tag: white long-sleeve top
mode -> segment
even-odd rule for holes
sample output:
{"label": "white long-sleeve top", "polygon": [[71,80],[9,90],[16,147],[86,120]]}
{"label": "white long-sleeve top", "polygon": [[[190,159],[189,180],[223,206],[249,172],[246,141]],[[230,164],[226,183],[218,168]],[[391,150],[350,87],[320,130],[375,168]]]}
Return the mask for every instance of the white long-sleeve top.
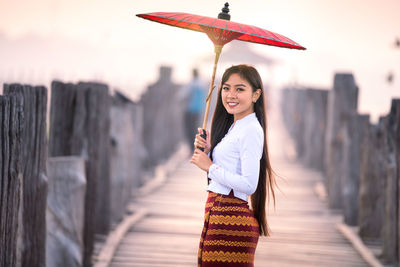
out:
{"label": "white long-sleeve top", "polygon": [[248,196],[254,193],[258,185],[260,165],[260,160],[262,156],[264,141],[264,132],[254,112],[233,123],[224,138],[215,146],[213,153],[213,163],[209,169],[208,176],[211,180],[207,188],[208,191],[228,195],[232,188],[235,196],[248,202]]}

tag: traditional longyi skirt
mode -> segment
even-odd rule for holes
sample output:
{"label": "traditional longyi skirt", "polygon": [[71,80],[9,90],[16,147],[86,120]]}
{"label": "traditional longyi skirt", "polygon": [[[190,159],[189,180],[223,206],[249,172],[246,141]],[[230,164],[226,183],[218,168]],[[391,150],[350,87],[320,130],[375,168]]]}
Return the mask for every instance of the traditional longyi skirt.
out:
{"label": "traditional longyi skirt", "polygon": [[235,197],[232,190],[229,195],[225,195],[209,192],[206,204],[205,211],[204,225],[200,241],[198,256],[198,267],[217,267],[222,266],[239,267],[250,267],[254,266],[254,256],[259,236],[259,228],[258,223],[252,211],[250,210],[247,202]]}

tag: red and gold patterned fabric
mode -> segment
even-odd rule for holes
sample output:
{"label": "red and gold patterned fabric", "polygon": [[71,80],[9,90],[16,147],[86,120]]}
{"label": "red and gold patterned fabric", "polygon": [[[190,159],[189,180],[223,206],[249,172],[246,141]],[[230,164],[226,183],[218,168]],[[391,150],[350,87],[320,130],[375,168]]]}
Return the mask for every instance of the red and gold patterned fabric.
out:
{"label": "red and gold patterned fabric", "polygon": [[224,266],[237,267],[254,267],[254,256],[259,236],[259,228],[258,223],[252,211],[250,210],[247,202],[233,196],[233,190],[229,195],[225,195],[209,192],[205,208],[205,214],[204,225],[200,241],[198,256],[198,267],[220,267]]}

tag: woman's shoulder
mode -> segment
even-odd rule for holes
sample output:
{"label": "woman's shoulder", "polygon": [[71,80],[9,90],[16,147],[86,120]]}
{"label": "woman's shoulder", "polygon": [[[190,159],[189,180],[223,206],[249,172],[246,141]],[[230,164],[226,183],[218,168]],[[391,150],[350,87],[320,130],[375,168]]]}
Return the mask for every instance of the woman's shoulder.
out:
{"label": "woman's shoulder", "polygon": [[263,135],[263,129],[259,122],[257,118],[254,118],[245,125],[245,127],[243,127],[243,132],[245,132],[247,134],[252,134],[250,133],[261,135]]}
{"label": "woman's shoulder", "polygon": [[264,142],[264,132],[262,127],[258,121],[257,119],[248,123],[243,127],[239,138],[240,150],[246,150],[250,149],[253,152],[255,152],[255,155],[261,155]]}
{"label": "woman's shoulder", "polygon": [[240,136],[240,139],[245,139],[252,138],[260,140],[263,140],[264,138],[264,132],[262,127],[258,121],[257,119],[256,119],[249,122],[242,128]]}

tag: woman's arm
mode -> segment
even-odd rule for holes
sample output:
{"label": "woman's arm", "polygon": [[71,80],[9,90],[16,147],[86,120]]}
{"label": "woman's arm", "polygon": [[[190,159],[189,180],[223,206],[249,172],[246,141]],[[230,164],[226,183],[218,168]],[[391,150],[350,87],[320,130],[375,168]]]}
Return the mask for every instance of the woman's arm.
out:
{"label": "woman's arm", "polygon": [[212,165],[212,161],[211,160],[206,153],[197,148],[196,148],[192,157],[190,161],[190,163],[192,163],[199,167],[201,169],[207,172],[208,172],[211,165]]}

